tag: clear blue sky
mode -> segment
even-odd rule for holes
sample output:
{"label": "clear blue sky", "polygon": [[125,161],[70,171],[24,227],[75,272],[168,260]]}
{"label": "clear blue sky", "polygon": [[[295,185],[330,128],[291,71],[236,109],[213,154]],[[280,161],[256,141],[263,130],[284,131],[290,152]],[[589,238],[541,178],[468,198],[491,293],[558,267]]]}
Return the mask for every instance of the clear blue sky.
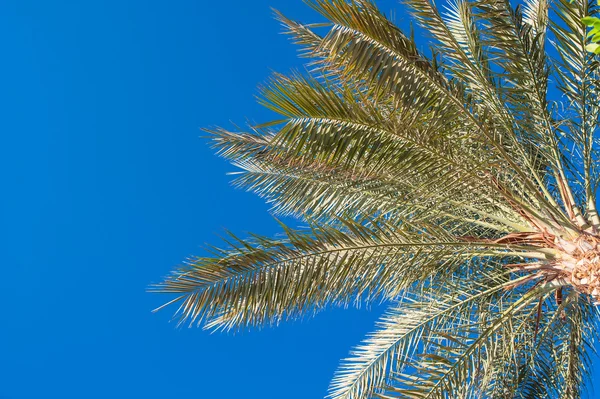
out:
{"label": "clear blue sky", "polygon": [[[284,72],[301,65],[292,46],[272,18],[269,5],[299,19],[312,22],[316,16],[299,0],[240,0],[209,2],[204,0],[154,1],[49,1],[7,0],[0,5],[0,101],[3,144],[0,151],[3,186],[0,207],[3,282],[0,291],[0,398],[165,397],[232,398],[321,398],[339,361],[372,328],[376,313],[356,309],[328,311],[313,319],[285,324],[279,328],[235,334],[210,334],[199,329],[176,328],[167,310],[155,315],[149,312],[166,298],[145,293],[148,283],[156,282],[189,254],[202,254],[202,243],[219,244],[218,235],[225,227],[242,236],[247,230],[271,236],[279,230],[262,199],[232,188],[225,173],[235,169],[215,156],[200,137],[199,127],[243,123],[246,117],[263,122],[270,117],[254,100],[257,84],[264,81],[272,70]],[[385,11],[395,7],[394,0],[380,1]]]}

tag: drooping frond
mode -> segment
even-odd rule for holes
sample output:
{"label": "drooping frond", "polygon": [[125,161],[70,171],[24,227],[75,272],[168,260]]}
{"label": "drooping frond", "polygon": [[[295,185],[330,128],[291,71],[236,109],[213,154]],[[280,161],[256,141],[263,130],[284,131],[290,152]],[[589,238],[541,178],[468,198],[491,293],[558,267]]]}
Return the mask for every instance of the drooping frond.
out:
{"label": "drooping frond", "polygon": [[[496,271],[491,268],[476,275],[462,275],[473,280],[470,284],[455,280],[438,285],[433,280],[431,285],[416,292],[408,293],[399,306],[390,310],[380,323],[380,329],[357,348],[341,367],[332,384],[331,398],[350,399],[373,397],[390,398],[508,398],[539,398],[550,397],[579,398],[586,378],[589,374],[589,352],[593,347],[597,313],[591,305],[575,295],[569,296],[564,306],[554,306],[547,295],[556,287],[525,282],[527,276],[511,281],[499,265]],[[518,289],[507,293],[507,286],[521,282]],[[577,319],[566,320],[566,313]],[[539,312],[542,305],[547,308],[543,313]]]}
{"label": "drooping frond", "polygon": [[[393,307],[380,324],[380,329],[365,341],[342,366],[332,385],[332,397],[338,399],[353,399],[370,397],[374,394],[386,398],[447,398],[466,397],[488,391],[498,382],[504,384],[512,357],[528,353],[518,353],[518,345],[534,335],[531,313],[536,307],[538,297],[551,288],[541,286],[532,290],[527,276],[511,281],[499,264],[487,263],[488,270],[483,269],[475,275],[467,268],[463,270],[463,277],[471,280],[468,285],[462,280],[445,280],[442,285],[434,279],[428,286],[408,294],[397,307]],[[507,287],[521,282],[519,290],[507,293]],[[526,326],[525,334],[514,333]]]}
{"label": "drooping frond", "polygon": [[514,331],[510,336],[519,337],[508,343],[514,360],[501,358],[497,366],[498,377],[495,383],[489,385],[490,389],[485,393],[488,398],[580,398],[583,388],[590,376],[589,352],[593,349],[597,327],[597,309],[590,302],[572,291],[565,296],[564,301],[558,304],[550,297],[542,297],[535,308],[536,318],[534,322],[531,316],[521,319],[524,323],[520,329]]}
{"label": "drooping frond", "polygon": [[373,334],[352,352],[352,357],[345,360],[332,383],[330,397],[338,399],[352,399],[369,397],[377,391],[381,391],[386,384],[388,376],[402,371],[424,341],[424,337],[431,331],[452,323],[456,315],[467,312],[483,300],[498,296],[509,283],[507,278],[493,275],[492,279],[499,279],[495,285],[477,287],[477,292],[467,296],[450,295],[446,296],[422,292],[407,294],[400,304],[393,308],[384,316],[379,324],[380,329]]}

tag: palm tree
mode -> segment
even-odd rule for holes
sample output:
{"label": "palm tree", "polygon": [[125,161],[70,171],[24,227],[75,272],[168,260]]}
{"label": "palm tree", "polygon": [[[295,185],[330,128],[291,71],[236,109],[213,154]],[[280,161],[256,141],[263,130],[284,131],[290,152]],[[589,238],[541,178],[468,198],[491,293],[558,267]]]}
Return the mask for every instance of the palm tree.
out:
{"label": "palm tree", "polygon": [[[235,182],[272,202],[276,214],[299,217],[309,228],[284,228],[284,236],[274,239],[257,236],[246,239],[232,238],[229,249],[215,250],[214,257],[193,258],[154,289],[177,296],[167,304],[181,303],[175,315],[183,322],[228,330],[282,322],[332,306],[385,300],[391,305],[378,324],[379,329],[353,350],[333,378],[329,394],[333,399],[386,398],[577,398],[584,394],[598,318],[595,301],[600,301],[600,220],[595,204],[600,176],[597,136],[600,86],[596,57],[586,51],[586,29],[580,19],[597,14],[596,0],[526,0],[522,7],[512,8],[508,0],[453,0],[441,9],[430,0],[405,1],[416,22],[430,35],[433,50],[429,56],[368,0],[311,0],[306,2],[331,23],[304,25],[277,14],[289,34],[304,50],[310,72],[274,76],[262,90],[262,103],[281,118],[243,131],[211,130],[217,151],[243,170]],[[561,103],[549,101],[560,94]]]}

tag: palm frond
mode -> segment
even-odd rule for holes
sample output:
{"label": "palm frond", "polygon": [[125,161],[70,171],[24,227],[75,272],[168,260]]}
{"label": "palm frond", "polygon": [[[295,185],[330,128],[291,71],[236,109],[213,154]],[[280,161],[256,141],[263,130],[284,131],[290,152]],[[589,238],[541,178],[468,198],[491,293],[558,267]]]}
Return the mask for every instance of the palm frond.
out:
{"label": "palm frond", "polygon": [[[479,384],[478,380],[492,377],[490,383],[505,378],[497,369],[496,357],[509,358],[514,355],[514,347],[504,347],[499,350],[503,343],[516,338],[512,333],[516,320],[531,325],[528,317],[539,295],[550,288],[542,286],[532,290],[526,290],[527,285],[522,285],[521,296],[514,293],[507,294],[506,288],[511,284],[509,277],[499,264],[487,263],[488,270],[473,274],[471,267],[464,267],[463,276],[472,279],[472,284],[465,284],[457,280],[432,281],[431,285],[412,293],[413,297],[403,298],[402,304],[392,309],[381,324],[382,329],[377,332],[355,351],[352,358],[343,366],[334,382],[332,398],[365,398],[373,395],[384,398],[407,397],[440,398],[469,397],[467,393],[478,394],[486,385]],[[506,362],[502,370],[506,372]]]}
{"label": "palm frond", "polygon": [[532,247],[514,247],[509,250],[502,244],[457,239],[432,226],[423,231],[409,225],[402,227],[390,226],[383,222],[370,223],[368,227],[350,220],[342,220],[346,231],[318,225],[311,225],[312,233],[304,233],[286,228],[286,236],[278,241],[258,236],[249,241],[235,238],[231,250],[216,250],[217,258],[194,258],[184,267],[153,288],[158,292],[181,295],[176,299],[182,303],[177,313],[181,322],[188,321],[201,323],[208,320],[208,326],[229,329],[265,323],[274,323],[318,310],[328,304],[346,304],[356,301],[395,297],[405,288],[424,277],[441,272],[447,273],[466,259],[476,256],[514,256],[544,258],[545,254]]}
{"label": "palm frond", "polygon": [[598,171],[596,167],[598,156],[598,143],[595,134],[597,127],[600,110],[598,98],[598,61],[585,48],[588,42],[586,28],[581,22],[584,17],[597,15],[598,7],[595,1],[580,0],[571,2],[564,0],[558,0],[552,3],[555,18],[550,25],[555,41],[555,47],[559,55],[559,59],[554,61],[556,66],[554,69],[559,88],[567,99],[566,126],[562,133],[567,137],[567,145],[575,144],[578,151],[570,151],[569,155],[573,160],[577,169],[582,170],[584,175],[582,184],[585,195],[584,207],[588,213],[588,217],[594,226],[600,225],[595,203],[599,180]]}
{"label": "palm frond", "polygon": [[276,76],[264,90],[264,104],[287,118],[283,126],[273,139],[274,143],[299,158],[316,158],[322,161],[350,166],[359,161],[369,161],[372,169],[392,165],[408,173],[427,179],[427,185],[420,184],[421,190],[414,194],[428,195],[434,192],[431,187],[441,191],[451,192],[469,187],[470,192],[481,187],[501,194],[504,198],[504,204],[516,203],[541,220],[555,220],[536,211],[541,204],[544,209],[557,209],[544,207],[538,191],[534,191],[533,184],[530,180],[522,180],[507,167],[489,172],[489,166],[501,162],[491,153],[478,151],[479,145],[472,143],[476,133],[465,133],[457,124],[458,131],[440,130],[437,126],[416,122],[414,110],[408,108],[390,115],[376,102],[369,101],[347,84],[343,89],[309,78]]}
{"label": "palm frond", "polygon": [[[472,311],[473,307],[502,295],[504,289],[512,283],[504,273],[499,274],[483,273],[477,277],[485,276],[489,279],[467,295],[448,292],[444,295],[437,292],[408,292],[398,305],[392,307],[379,323],[379,330],[373,334],[352,352],[352,357],[345,360],[332,382],[330,397],[337,399],[351,399],[366,398],[379,391],[383,390],[389,377],[401,372],[414,357],[415,352],[419,349],[432,331],[446,330],[445,326],[453,325],[457,318]],[[454,288],[453,283],[444,280],[445,286]],[[430,286],[436,285],[437,281],[431,281]]]}
{"label": "palm frond", "polygon": [[[464,190],[462,185],[450,192],[449,186],[441,186],[441,190],[431,190],[421,195],[415,195],[415,187],[423,187],[428,181],[414,174],[415,156],[408,154],[401,158],[402,164],[398,166],[382,163],[373,169],[371,160],[357,162],[352,165],[338,165],[311,158],[298,159],[270,142],[273,135],[266,133],[262,136],[245,133],[233,133],[222,129],[212,131],[214,142],[220,153],[230,159],[244,171],[233,183],[258,193],[273,203],[275,212],[281,215],[307,216],[332,221],[343,215],[355,214],[358,209],[362,215],[384,215],[399,220],[410,217],[412,221],[427,219],[431,222],[451,219],[465,227],[476,225],[489,230],[504,231],[508,229],[527,230],[527,223],[510,208],[503,208],[489,201],[485,191],[473,190]],[[463,231],[463,235],[485,234],[483,230],[479,233]]]}

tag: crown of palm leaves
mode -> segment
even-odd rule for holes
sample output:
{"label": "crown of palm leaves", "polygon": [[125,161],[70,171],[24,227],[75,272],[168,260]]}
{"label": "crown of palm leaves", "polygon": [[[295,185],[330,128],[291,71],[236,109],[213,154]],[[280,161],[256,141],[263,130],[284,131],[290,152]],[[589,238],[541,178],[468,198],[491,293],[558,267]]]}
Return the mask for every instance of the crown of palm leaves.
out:
{"label": "crown of palm leaves", "polygon": [[[392,303],[375,331],[342,364],[332,382],[329,396],[336,399],[389,398],[579,398],[585,387],[598,317],[594,301],[600,299],[600,221],[595,204],[599,181],[597,128],[600,109],[597,61],[585,48],[590,44],[582,18],[597,15],[597,4],[583,0],[529,0],[514,9],[508,0],[453,0],[439,8],[430,0],[405,0],[414,18],[431,35],[433,50],[429,56],[421,51],[412,35],[406,35],[368,0],[308,0],[309,5],[330,21],[326,24],[305,25],[276,14],[294,41],[301,46],[311,72],[276,75],[262,88],[261,102],[281,118],[243,131],[210,130],[217,151],[243,170],[234,183],[267,199],[277,214],[295,216],[308,223],[310,230],[296,230],[283,225],[284,238],[232,238],[228,249],[215,249],[212,257],[193,258],[152,289],[175,295],[179,320],[218,329],[235,329],[287,320],[318,311],[330,305],[386,300]],[[562,102],[551,103],[548,92],[559,89]]]}

